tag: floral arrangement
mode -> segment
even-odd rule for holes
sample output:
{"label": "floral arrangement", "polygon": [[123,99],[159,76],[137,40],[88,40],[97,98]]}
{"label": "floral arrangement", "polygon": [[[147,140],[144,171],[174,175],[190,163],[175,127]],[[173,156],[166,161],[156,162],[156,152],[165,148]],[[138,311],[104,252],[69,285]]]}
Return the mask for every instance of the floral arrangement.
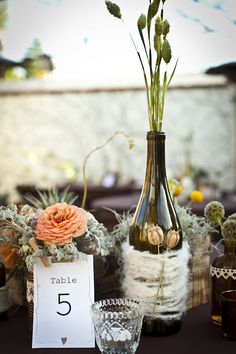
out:
{"label": "floral arrangement", "polygon": [[[177,64],[177,60],[170,77],[167,76],[167,67],[171,60],[172,56],[170,43],[167,38],[170,30],[170,25],[166,18],[164,20],[164,5],[167,0],[149,0],[147,15],[143,14],[140,15],[137,22],[137,27],[143,49],[143,52],[140,51],[131,34],[130,36],[142,68],[146,90],[149,124],[151,131],[161,131],[164,111],[165,95],[175,72]],[[105,1],[108,11],[114,16],[124,22],[121,12],[120,7],[116,4],[110,1]],[[152,26],[154,22],[154,34],[152,39]],[[162,66],[165,65],[164,73],[162,73]]]}
{"label": "floral arrangement", "polygon": [[30,205],[18,206],[14,204],[7,206],[0,206],[0,254],[3,255],[7,268],[13,268],[17,264],[24,263],[28,270],[32,270],[35,259],[35,257],[41,257],[42,262],[47,266],[48,262],[47,257],[52,257],[57,261],[71,261],[77,257],[82,257],[86,254],[100,255],[103,256],[108,255],[114,246],[114,242],[112,237],[102,223],[99,223],[92,214],[85,210],[87,191],[86,165],[89,158],[93,153],[102,148],[112,141],[118,135],[122,135],[127,139],[130,150],[135,146],[134,141],[128,134],[123,131],[116,131],[102,144],[90,151],[86,156],[83,165],[84,191],[81,209],[73,204],[77,198],[66,188],[60,193],[55,187],[44,193],[37,190],[39,196],[35,197],[31,195],[25,196]]}
{"label": "floral arrangement", "polygon": [[47,264],[47,257],[51,257],[56,261],[71,261],[77,257],[82,257],[86,254],[100,254],[104,256],[108,254],[113,245],[112,240],[106,228],[95,219],[93,215],[82,208],[63,202],[59,202],[49,206],[44,209],[32,207],[28,205],[20,206],[15,205],[3,206],[0,207],[0,251],[5,258],[6,265],[11,268],[14,264],[25,265],[29,271],[32,271],[35,257],[40,257],[46,266]]}

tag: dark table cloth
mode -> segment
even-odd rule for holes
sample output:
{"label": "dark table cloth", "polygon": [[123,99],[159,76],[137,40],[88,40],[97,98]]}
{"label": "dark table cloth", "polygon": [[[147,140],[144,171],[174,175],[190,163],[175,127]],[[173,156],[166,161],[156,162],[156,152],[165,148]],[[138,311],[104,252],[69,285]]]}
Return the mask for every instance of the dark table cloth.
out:
{"label": "dark table cloth", "polygon": [[[210,308],[209,303],[188,311],[183,318],[183,324],[179,333],[175,335],[167,337],[148,337],[142,336],[139,346],[136,353],[139,354],[212,354],[236,354],[236,341],[228,341],[222,336],[220,327],[210,324]],[[28,354],[32,353],[39,354],[94,354],[99,353],[99,349],[82,349],[78,348],[74,349],[31,349],[31,342],[28,330],[27,313],[25,308],[21,308],[7,320],[0,322],[0,354]]]}

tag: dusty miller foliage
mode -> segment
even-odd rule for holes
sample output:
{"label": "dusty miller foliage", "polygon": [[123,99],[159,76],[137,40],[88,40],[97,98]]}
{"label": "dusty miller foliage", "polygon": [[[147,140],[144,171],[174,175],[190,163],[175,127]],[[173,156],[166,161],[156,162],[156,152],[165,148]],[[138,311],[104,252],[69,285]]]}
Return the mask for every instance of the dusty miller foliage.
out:
{"label": "dusty miller foliage", "polygon": [[201,255],[202,252],[206,252],[210,245],[209,233],[215,231],[215,230],[207,221],[204,217],[197,216],[196,214],[192,213],[190,209],[176,205],[175,208],[180,221],[184,237],[189,243],[192,254],[197,255]]}
{"label": "dusty miller foliage", "polygon": [[132,212],[124,213],[121,215],[115,212],[114,213],[118,222],[114,227],[111,233],[115,242],[117,243],[121,243],[127,240],[129,236],[129,232],[130,226],[133,216]]}
{"label": "dusty miller foliage", "polygon": [[113,238],[108,232],[105,227],[94,218],[88,219],[88,231],[82,236],[74,238],[72,242],[61,246],[55,244],[45,245],[41,241],[37,241],[38,247],[37,251],[33,250],[29,243],[30,239],[35,236],[35,228],[37,220],[37,214],[40,210],[36,210],[36,214],[30,214],[31,209],[30,205],[25,205],[20,211],[15,204],[7,206],[0,206],[0,244],[9,244],[13,246],[13,252],[17,253],[23,261],[29,271],[32,271],[36,256],[37,257],[46,257],[51,256],[57,261],[71,261],[76,258],[83,258],[87,254],[100,255],[104,256],[109,254],[114,245]]}

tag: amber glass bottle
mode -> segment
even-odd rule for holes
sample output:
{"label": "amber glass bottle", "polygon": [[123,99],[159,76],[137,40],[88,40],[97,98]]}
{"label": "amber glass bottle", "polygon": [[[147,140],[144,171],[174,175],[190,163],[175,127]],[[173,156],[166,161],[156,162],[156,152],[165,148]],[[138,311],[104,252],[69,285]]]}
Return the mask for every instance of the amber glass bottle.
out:
{"label": "amber glass bottle", "polygon": [[[176,250],[182,247],[182,234],[180,225],[169,189],[166,172],[165,159],[165,133],[161,132],[147,132],[147,151],[146,174],[139,202],[130,228],[129,241],[130,245],[134,246],[134,250],[144,251],[148,251],[153,254],[163,253],[168,251],[162,244],[158,245],[150,241],[145,230],[148,225],[159,226],[166,235],[169,230],[179,231],[179,238],[172,249]],[[167,322],[156,318],[144,317],[143,333],[147,335],[160,336],[174,334],[181,328],[181,320],[172,319]]]}
{"label": "amber glass bottle", "polygon": [[7,296],[6,279],[6,271],[4,263],[0,261],[0,320],[3,320],[7,318],[8,300]]}
{"label": "amber glass bottle", "polygon": [[224,254],[219,256],[214,259],[210,268],[211,280],[211,319],[212,323],[220,325],[221,323],[221,319],[220,296],[221,292],[227,290],[236,290],[236,239],[229,239],[225,238]]}

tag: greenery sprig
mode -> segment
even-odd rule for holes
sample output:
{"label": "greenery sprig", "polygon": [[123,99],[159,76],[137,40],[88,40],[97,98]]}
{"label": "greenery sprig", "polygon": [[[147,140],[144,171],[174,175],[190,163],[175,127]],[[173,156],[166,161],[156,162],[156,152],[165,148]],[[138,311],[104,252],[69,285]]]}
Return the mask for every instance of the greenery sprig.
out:
{"label": "greenery sprig", "polygon": [[[167,67],[171,60],[172,56],[171,47],[167,37],[170,30],[170,24],[164,17],[164,5],[167,0],[149,0],[147,15],[143,14],[140,15],[137,22],[137,26],[140,38],[144,49],[145,57],[145,62],[131,34],[130,35],[133,44],[139,59],[142,69],[145,83],[147,100],[149,125],[151,131],[162,131],[162,126],[164,110],[165,98],[166,92],[170,84],[175,72],[177,66],[178,60],[176,62],[173,70],[170,76],[167,75]],[[109,12],[124,23],[120,8],[118,5],[110,1],[104,1]],[[154,21],[154,32],[153,39],[151,38],[152,32],[152,25]],[[164,73],[162,73],[162,64],[165,65]],[[146,28],[146,33],[143,32]]]}
{"label": "greenery sprig", "polygon": [[118,135],[122,135],[126,138],[128,143],[129,149],[133,149],[133,148],[135,145],[135,143],[132,137],[129,136],[126,132],[122,131],[115,131],[105,142],[100,145],[97,146],[90,151],[85,157],[83,164],[83,169],[82,167],[83,174],[84,192],[83,191],[82,208],[84,208],[86,204],[86,203],[88,188],[87,178],[86,171],[87,163],[89,159],[94,153],[95,152],[102,149],[103,148],[109,143]]}

